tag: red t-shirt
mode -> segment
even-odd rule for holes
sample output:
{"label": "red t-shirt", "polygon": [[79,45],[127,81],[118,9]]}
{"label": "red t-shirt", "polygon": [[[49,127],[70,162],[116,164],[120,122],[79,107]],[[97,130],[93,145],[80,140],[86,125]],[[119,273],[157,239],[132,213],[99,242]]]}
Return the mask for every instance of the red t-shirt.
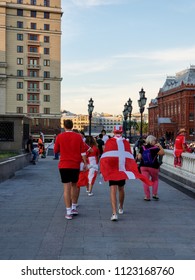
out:
{"label": "red t-shirt", "polygon": [[185,144],[185,136],[183,135],[178,135],[175,140],[175,145],[174,143],[175,149],[182,150],[183,150],[183,146],[181,145]]}
{"label": "red t-shirt", "polygon": [[81,135],[75,132],[71,131],[67,131],[58,135],[56,139],[54,149],[54,153],[60,153],[60,160],[58,166],[60,168],[80,169],[80,164],[82,161],[82,155],[86,155],[86,149],[82,138]]}

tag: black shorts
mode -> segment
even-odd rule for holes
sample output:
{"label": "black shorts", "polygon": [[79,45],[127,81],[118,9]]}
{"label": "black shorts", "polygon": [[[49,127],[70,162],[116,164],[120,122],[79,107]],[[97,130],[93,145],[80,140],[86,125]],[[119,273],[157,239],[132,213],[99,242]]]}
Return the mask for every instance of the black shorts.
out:
{"label": "black shorts", "polygon": [[120,187],[124,186],[126,182],[126,180],[121,180],[117,181],[109,181],[109,186],[116,185]]}
{"label": "black shorts", "polygon": [[62,184],[63,183],[67,183],[71,182],[73,183],[77,183],[79,178],[80,169],[74,169],[66,168],[63,168],[59,169],[59,170],[61,177]]}

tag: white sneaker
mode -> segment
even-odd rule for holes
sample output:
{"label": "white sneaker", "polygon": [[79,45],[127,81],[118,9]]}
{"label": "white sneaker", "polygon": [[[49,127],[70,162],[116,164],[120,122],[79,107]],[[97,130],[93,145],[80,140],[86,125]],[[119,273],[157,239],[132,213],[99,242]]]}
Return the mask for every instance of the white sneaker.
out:
{"label": "white sneaker", "polygon": [[89,191],[88,196],[93,196],[94,195],[91,191],[90,193]]}
{"label": "white sneaker", "polygon": [[111,221],[117,221],[118,219],[118,218],[117,214],[112,214],[111,219]]}
{"label": "white sneaker", "polygon": [[119,214],[123,214],[124,212],[123,208],[119,207],[121,206],[119,204],[118,212]]}

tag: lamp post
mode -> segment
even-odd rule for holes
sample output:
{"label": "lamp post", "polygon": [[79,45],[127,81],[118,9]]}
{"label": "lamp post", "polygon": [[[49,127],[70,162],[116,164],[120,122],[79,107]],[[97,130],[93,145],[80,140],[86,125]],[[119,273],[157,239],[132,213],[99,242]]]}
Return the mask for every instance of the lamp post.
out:
{"label": "lamp post", "polygon": [[129,100],[127,102],[128,106],[129,120],[129,141],[131,144],[131,116],[133,107],[132,106],[132,101],[130,97]]}
{"label": "lamp post", "polygon": [[91,97],[88,104],[88,108],[89,120],[89,136],[91,136],[91,124],[92,114],[94,107],[93,102],[94,102]]}
{"label": "lamp post", "polygon": [[142,125],[143,119],[143,114],[147,100],[147,98],[145,96],[145,90],[144,92],[143,87],[139,93],[140,97],[140,99],[138,101],[139,109],[140,107],[141,118],[141,122],[140,133],[140,137],[142,137],[142,129],[143,123]]}
{"label": "lamp post", "polygon": [[127,103],[125,103],[123,112],[124,122],[123,129],[124,127],[124,135],[126,139],[126,128],[127,124],[128,112],[128,107]]}

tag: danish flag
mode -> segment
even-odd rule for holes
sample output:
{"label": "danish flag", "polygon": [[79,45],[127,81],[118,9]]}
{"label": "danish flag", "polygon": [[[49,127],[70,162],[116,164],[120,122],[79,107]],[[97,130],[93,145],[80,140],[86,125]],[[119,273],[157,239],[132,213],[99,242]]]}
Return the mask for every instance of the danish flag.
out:
{"label": "danish flag", "polygon": [[120,180],[129,179],[139,179],[145,183],[150,186],[154,184],[147,178],[141,174],[139,172],[137,164],[135,161],[133,156],[131,150],[129,142],[125,139],[121,137],[115,137],[117,136],[114,137],[109,139],[106,144],[105,147],[104,152],[101,157],[100,162],[100,170],[102,174],[105,181],[112,180],[116,181]]}

